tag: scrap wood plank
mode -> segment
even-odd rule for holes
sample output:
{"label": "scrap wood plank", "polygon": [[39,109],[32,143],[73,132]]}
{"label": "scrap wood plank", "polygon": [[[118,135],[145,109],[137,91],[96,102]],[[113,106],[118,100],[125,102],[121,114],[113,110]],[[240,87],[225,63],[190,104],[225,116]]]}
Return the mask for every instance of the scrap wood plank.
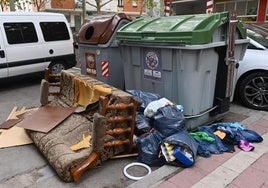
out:
{"label": "scrap wood plank", "polygon": [[16,110],[19,108],[15,106],[10,113],[6,121],[1,124],[0,125],[0,129],[8,129],[12,127],[16,124],[22,120],[21,115],[22,115],[27,112],[32,111],[37,109],[38,108],[34,108],[26,109],[26,107],[22,107],[22,109],[20,110]]}
{"label": "scrap wood plank", "polygon": [[[33,143],[29,136],[27,134],[25,130],[25,129],[18,127],[15,126],[8,129],[9,130],[0,129],[0,148],[4,148],[9,147],[24,145]],[[26,107],[24,107],[20,110],[17,109],[19,108],[15,106],[10,113],[7,119],[8,120],[14,120],[19,119],[18,115],[19,116],[29,111],[35,110],[38,108],[32,108],[26,109]]]}
{"label": "scrap wood plank", "polygon": [[16,124],[22,120],[23,119],[18,119],[20,118],[16,119],[9,119],[4,122],[1,124],[0,125],[0,129],[8,129],[12,127]]}
{"label": "scrap wood plank", "polygon": [[14,118],[14,114],[18,107],[15,106],[15,108],[14,106],[7,119],[7,120],[12,119],[17,119],[15,118]]}
{"label": "scrap wood plank", "polygon": [[41,107],[37,110],[25,118],[24,119],[24,120],[20,122],[15,126],[35,131],[46,133],[48,132],[58,125],[65,119],[73,113],[76,108],[77,107],[71,107],[51,106],[47,105]]}

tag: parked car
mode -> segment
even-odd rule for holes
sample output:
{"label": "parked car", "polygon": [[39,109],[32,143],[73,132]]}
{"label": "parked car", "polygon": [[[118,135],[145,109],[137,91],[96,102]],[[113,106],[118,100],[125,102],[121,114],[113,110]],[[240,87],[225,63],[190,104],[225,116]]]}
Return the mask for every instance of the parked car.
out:
{"label": "parked car", "polygon": [[[263,40],[262,39],[262,44],[251,38],[243,60],[239,62],[238,71],[235,77],[234,83],[236,96],[239,98],[244,105],[250,108],[258,110],[268,110],[268,49],[264,45],[268,46],[267,39]],[[252,36],[253,32],[252,30],[248,30],[248,36]],[[255,38],[257,35],[255,32]]]}

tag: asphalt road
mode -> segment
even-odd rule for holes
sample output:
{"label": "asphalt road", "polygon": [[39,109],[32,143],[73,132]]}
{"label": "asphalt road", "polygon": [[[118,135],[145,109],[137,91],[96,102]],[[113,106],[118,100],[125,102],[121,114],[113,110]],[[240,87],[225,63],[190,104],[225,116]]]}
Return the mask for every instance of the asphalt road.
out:
{"label": "asphalt road", "polygon": [[2,79],[0,81],[0,122],[3,122],[8,116],[8,115],[15,105],[19,108],[26,107],[36,107],[40,105],[39,99],[40,93],[39,85],[40,85],[41,80],[43,77],[43,73],[35,73],[37,74],[33,74],[25,76],[15,77],[16,78]]}

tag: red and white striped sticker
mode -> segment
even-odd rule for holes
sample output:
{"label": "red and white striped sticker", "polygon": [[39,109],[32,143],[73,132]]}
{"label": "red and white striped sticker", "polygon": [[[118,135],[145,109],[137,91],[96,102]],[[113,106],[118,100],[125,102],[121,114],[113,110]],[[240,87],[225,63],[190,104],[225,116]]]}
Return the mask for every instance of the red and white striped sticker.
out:
{"label": "red and white striped sticker", "polygon": [[108,77],[109,75],[109,62],[107,61],[103,61],[101,62],[102,70],[102,76],[104,77]]}
{"label": "red and white striped sticker", "polygon": [[172,2],[176,2],[178,0],[164,0],[164,10],[165,16],[169,16],[172,15],[172,9],[171,11]]}
{"label": "red and white striped sticker", "polygon": [[206,12],[207,14],[211,14],[213,11],[213,0],[207,0],[206,8]]}
{"label": "red and white striped sticker", "polygon": [[164,6],[164,12],[166,16],[170,16],[170,7],[171,1],[169,0],[164,0],[164,4],[165,8]]}

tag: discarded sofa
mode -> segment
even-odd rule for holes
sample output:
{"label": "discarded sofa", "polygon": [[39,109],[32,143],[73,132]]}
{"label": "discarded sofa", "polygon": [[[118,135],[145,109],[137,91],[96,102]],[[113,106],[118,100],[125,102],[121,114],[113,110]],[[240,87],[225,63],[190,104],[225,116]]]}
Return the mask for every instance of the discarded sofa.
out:
{"label": "discarded sofa", "polygon": [[[74,113],[73,113],[52,130],[46,133],[30,130],[27,131],[36,146],[47,160],[52,167],[63,181],[67,182],[78,181],[85,171],[118,154],[131,152],[133,148],[133,139],[136,110],[138,103],[131,95],[127,93],[90,77],[81,75],[79,70],[74,68],[62,71],[60,78],[60,90],[57,96],[53,97],[46,105],[57,106],[73,106],[75,103],[77,107]],[[94,95],[97,94],[93,92],[93,101],[85,106],[77,104],[80,99],[76,97],[80,91],[77,85],[80,83],[86,84],[89,90],[95,88],[95,86],[101,86],[105,88],[110,88],[111,93],[105,97],[100,95],[98,101]],[[90,147],[80,149],[76,151],[71,150],[70,147],[81,141],[83,137],[91,135],[90,143]],[[42,93],[49,93],[46,88]]]}

